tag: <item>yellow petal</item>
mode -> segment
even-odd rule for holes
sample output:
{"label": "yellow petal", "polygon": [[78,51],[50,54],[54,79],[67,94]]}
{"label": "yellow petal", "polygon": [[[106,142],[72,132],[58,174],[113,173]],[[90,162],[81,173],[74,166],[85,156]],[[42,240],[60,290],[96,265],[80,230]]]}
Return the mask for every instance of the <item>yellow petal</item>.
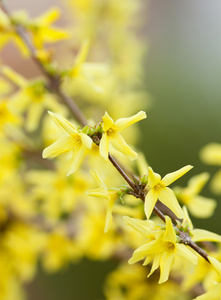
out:
{"label": "yellow petal", "polygon": [[88,55],[89,49],[90,44],[88,39],[85,39],[77,56],[75,60],[74,68],[78,67],[84,63],[85,62]]}
{"label": "yellow petal", "polygon": [[210,183],[212,191],[216,194],[219,195],[221,194],[221,170],[219,170],[213,177],[211,183]]}
{"label": "yellow petal", "polygon": [[73,173],[77,171],[80,165],[81,164],[85,154],[85,147],[83,146],[78,146],[74,148],[72,160],[67,176],[68,176]]}
{"label": "yellow petal", "polygon": [[210,165],[212,165],[221,166],[221,144],[215,143],[210,143],[203,148],[200,153],[200,156],[203,161],[204,162]]}
{"label": "yellow petal", "polygon": [[103,129],[105,132],[109,129],[114,125],[114,122],[112,118],[111,118],[107,112],[104,113],[106,114],[102,117],[103,121]]}
{"label": "yellow petal", "polygon": [[43,155],[42,153],[43,158],[51,157],[55,157],[63,153],[70,151],[74,148],[75,144],[72,137],[68,136],[63,136],[60,138],[54,143],[45,149],[44,148]]}
{"label": "yellow petal", "polygon": [[74,133],[78,133],[76,126],[72,123],[67,120],[61,115],[59,113],[55,113],[48,111],[49,114],[55,123],[61,130],[67,134],[72,135]]}
{"label": "yellow petal", "polygon": [[149,184],[150,188],[154,188],[160,181],[161,180],[161,176],[157,173],[153,172],[152,168],[150,166],[148,169],[148,186]]}
{"label": "yellow petal", "polygon": [[221,280],[221,263],[216,259],[210,256],[208,256],[208,260],[209,260],[212,266],[220,277]]}
{"label": "yellow petal", "polygon": [[112,146],[118,151],[122,153],[127,156],[130,160],[134,160],[138,157],[137,153],[130,148],[127,144],[124,139],[120,134],[116,133],[112,135],[111,134],[110,138]]}
{"label": "yellow petal", "polygon": [[176,242],[176,235],[171,219],[167,216],[165,216],[166,222],[166,229],[163,237],[163,241],[166,242],[170,242],[175,244]]}
{"label": "yellow petal", "polygon": [[217,242],[221,242],[221,236],[217,234],[206,230],[198,229],[193,229],[191,232],[193,236],[192,235],[192,240],[195,242],[206,241]]}
{"label": "yellow petal", "polygon": [[149,227],[148,229],[148,224],[150,224],[150,226],[153,226],[154,223],[152,221],[148,220],[141,220],[133,218],[131,218],[126,216],[125,215],[124,220],[127,225],[129,225],[144,236],[147,237],[153,234]]}
{"label": "yellow petal", "polygon": [[135,115],[131,117],[127,118],[123,118],[119,119],[115,122],[115,126],[114,127],[117,132],[119,132],[130,126],[135,123],[141,120],[146,118],[147,117],[145,112],[143,111],[138,112],[136,115]]}
{"label": "yellow petal", "polygon": [[147,219],[149,219],[153,210],[154,207],[158,199],[158,195],[152,188],[147,194],[145,199],[144,208]]}
{"label": "yellow petal", "polygon": [[50,10],[46,12],[36,19],[36,22],[39,22],[41,25],[48,26],[50,25],[57,20],[60,16],[60,10],[57,8],[51,8]]}
{"label": "yellow petal", "polygon": [[160,263],[160,261],[162,254],[156,254],[154,257],[153,264],[152,262],[152,267],[147,277],[150,277],[155,270],[159,267]]}
{"label": "yellow petal", "polygon": [[27,86],[28,83],[27,80],[10,68],[6,66],[5,66],[1,68],[1,72],[9,79],[14,83],[20,87],[24,87]]}
{"label": "yellow petal", "polygon": [[188,185],[188,192],[190,189],[190,193],[194,195],[195,193],[195,195],[200,193],[202,189],[209,179],[210,176],[209,173],[205,172],[198,175],[194,176],[189,180]]}
{"label": "yellow petal", "polygon": [[26,129],[29,131],[34,131],[39,125],[39,121],[41,117],[44,110],[44,108],[41,103],[36,103],[35,102],[31,103],[27,116],[26,127]]}
{"label": "yellow petal", "polygon": [[102,138],[101,138],[99,147],[100,155],[107,161],[108,161],[108,157],[109,145],[109,139],[106,133],[103,133]]}
{"label": "yellow petal", "polygon": [[216,201],[212,199],[207,198],[200,196],[196,196],[189,202],[188,207],[188,208],[192,215],[199,218],[207,218],[213,215],[215,209],[217,205]]}
{"label": "yellow petal", "polygon": [[160,278],[158,283],[160,284],[168,280],[169,275],[172,267],[174,263],[175,257],[175,256],[172,252],[172,254],[166,252],[165,251],[161,257],[160,264]]}
{"label": "yellow petal", "polygon": [[159,190],[158,196],[159,200],[169,208],[178,218],[183,219],[184,217],[184,213],[179,204],[175,196],[173,191],[170,188],[166,187]]}
{"label": "yellow petal", "polygon": [[106,185],[99,176],[97,171],[95,170],[90,170],[90,173],[94,180],[97,184],[99,186],[101,186],[107,189]]}
{"label": "yellow petal", "polygon": [[182,244],[176,244],[176,247],[175,254],[180,257],[187,260],[192,263],[192,264],[197,265],[198,261],[198,259],[196,255],[191,252],[192,251],[188,249],[187,246],[186,246]]}
{"label": "yellow petal", "polygon": [[143,245],[134,251],[132,258],[127,262],[130,264],[136,263],[137,261],[142,260],[147,254],[147,256],[152,255],[159,252],[159,243],[156,240],[152,241],[147,244]]}
{"label": "yellow petal", "polygon": [[108,206],[106,215],[106,219],[104,232],[106,233],[110,228],[112,223],[113,218],[112,213],[114,204],[118,197],[117,193],[115,193],[110,199],[108,203]]}
{"label": "yellow petal", "polygon": [[194,229],[193,228],[193,225],[189,216],[188,211],[186,207],[186,206],[183,207],[184,215],[183,226],[187,225],[184,223],[187,223],[190,230]]}
{"label": "yellow petal", "polygon": [[93,142],[91,138],[87,135],[83,133],[78,134],[80,135],[82,143],[86,148],[91,149],[92,147]]}
{"label": "yellow petal", "polygon": [[106,189],[103,187],[99,187],[99,188],[87,191],[86,194],[93,197],[104,198],[109,200],[109,198],[110,198],[108,193]]}
{"label": "yellow petal", "polygon": [[170,173],[163,177],[163,178],[161,182],[167,186],[174,182],[176,180],[180,178],[181,177],[191,169],[194,167],[190,165],[188,165],[174,172]]}

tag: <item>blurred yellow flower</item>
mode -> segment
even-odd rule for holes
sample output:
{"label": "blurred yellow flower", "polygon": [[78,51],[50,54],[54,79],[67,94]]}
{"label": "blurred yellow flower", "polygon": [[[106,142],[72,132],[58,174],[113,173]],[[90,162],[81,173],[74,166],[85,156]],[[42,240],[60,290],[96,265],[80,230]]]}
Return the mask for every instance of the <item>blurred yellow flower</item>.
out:
{"label": "blurred yellow flower", "polygon": [[108,189],[106,185],[101,179],[98,174],[95,170],[91,170],[90,172],[94,180],[99,186],[99,188],[92,190],[86,192],[87,195],[95,197],[107,199],[108,201],[108,206],[106,216],[105,227],[104,231],[105,233],[110,229],[112,222],[113,216],[112,218],[112,213],[113,207],[115,202],[119,196],[118,195],[117,190],[112,189]]}
{"label": "blurred yellow flower", "polygon": [[198,195],[208,180],[209,178],[209,174],[205,172],[205,173],[200,174],[192,177],[188,182],[188,186],[185,188],[177,187],[173,188],[173,190],[175,194],[179,201],[180,201],[186,205],[193,216],[200,218],[205,218],[210,217],[213,213],[216,206],[216,201],[212,199],[211,199]]}

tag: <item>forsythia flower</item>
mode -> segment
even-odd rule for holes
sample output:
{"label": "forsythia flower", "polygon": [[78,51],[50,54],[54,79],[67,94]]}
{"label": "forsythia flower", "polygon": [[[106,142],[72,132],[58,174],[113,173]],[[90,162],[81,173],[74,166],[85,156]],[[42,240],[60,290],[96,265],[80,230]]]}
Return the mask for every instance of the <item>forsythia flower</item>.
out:
{"label": "forsythia flower", "polygon": [[148,168],[148,185],[150,189],[150,190],[147,194],[145,201],[145,213],[148,220],[158,199],[164,204],[179,218],[183,218],[184,215],[182,210],[173,192],[170,188],[166,187],[189,171],[193,167],[189,165],[188,165],[174,172],[170,173],[163,177],[161,181],[161,176],[153,171],[151,167]]}
{"label": "forsythia flower", "polygon": [[192,215],[199,218],[206,218],[211,216],[216,206],[216,201],[212,199],[211,199],[198,195],[209,178],[209,174],[207,173],[203,173],[198,175],[194,176],[189,180],[188,185],[186,188],[176,187],[173,189],[177,198],[187,206]]}
{"label": "forsythia flower", "polygon": [[174,263],[176,255],[177,256],[187,260],[196,265],[198,261],[198,259],[185,245],[177,243],[177,237],[170,218],[166,216],[166,220],[165,231],[161,230],[157,230],[151,234],[152,229],[148,227],[148,222],[145,227],[145,223],[135,222],[138,220],[125,217],[126,223],[133,227],[148,239],[147,243],[135,250],[132,257],[129,261],[130,265],[131,264],[135,263],[145,258],[143,265],[147,265],[153,260],[152,267],[148,277],[159,267],[161,272],[160,276],[159,283],[162,283],[168,280],[169,274]]}
{"label": "forsythia flower", "polygon": [[12,95],[11,100],[11,107],[16,111],[20,113],[27,113],[26,122],[26,130],[31,131],[35,130],[39,125],[40,120],[43,113],[45,109],[60,111],[62,110],[62,106],[56,101],[56,97],[47,91],[45,84],[42,80],[29,81],[25,78],[8,67],[4,66],[1,70],[4,75],[19,87],[19,89],[16,93]]}
{"label": "forsythia flower", "polygon": [[96,183],[99,185],[99,188],[94,190],[89,190],[91,191],[86,192],[86,194],[91,196],[100,198],[104,198],[108,200],[108,206],[106,215],[106,219],[104,232],[106,233],[109,230],[112,223],[112,218],[113,220],[112,214],[113,206],[118,197],[119,197],[117,192],[116,190],[108,189],[106,185],[100,178],[95,170],[91,170],[91,174]]}
{"label": "forsythia flower", "polygon": [[102,155],[107,162],[108,159],[109,145],[110,141],[112,145],[115,149],[129,157],[132,161],[133,160],[137,158],[137,153],[132,150],[126,143],[122,136],[118,133],[120,132],[128,127],[133,124],[145,118],[146,118],[146,114],[144,111],[140,111],[140,112],[133,116],[129,118],[124,118],[118,119],[115,123],[113,120],[108,114],[107,111],[105,114],[103,118],[103,130],[104,132],[101,139],[100,144],[100,151],[101,157]]}
{"label": "forsythia flower", "polygon": [[73,155],[70,167],[67,175],[69,175],[77,170],[82,161],[84,156],[87,149],[91,149],[93,141],[90,137],[83,133],[78,131],[75,125],[68,121],[63,117],[60,114],[49,112],[50,115],[57,126],[62,130],[64,134],[54,143],[48,147],[43,151],[43,158],[51,157],[55,157],[63,153],[71,151],[73,152]]}
{"label": "forsythia flower", "polygon": [[11,21],[8,16],[4,13],[2,9],[0,7],[0,49],[4,47],[8,42],[12,41],[20,50],[25,56],[28,56],[29,52],[28,48],[27,47],[17,33],[15,29],[11,23]]}
{"label": "forsythia flower", "polygon": [[[211,143],[203,147],[203,148],[200,153],[200,156],[203,162],[209,165],[221,166],[221,144],[215,143]],[[221,179],[221,168],[214,176],[211,181],[211,188],[214,193],[218,195],[220,195],[221,193],[221,183],[220,185]]]}

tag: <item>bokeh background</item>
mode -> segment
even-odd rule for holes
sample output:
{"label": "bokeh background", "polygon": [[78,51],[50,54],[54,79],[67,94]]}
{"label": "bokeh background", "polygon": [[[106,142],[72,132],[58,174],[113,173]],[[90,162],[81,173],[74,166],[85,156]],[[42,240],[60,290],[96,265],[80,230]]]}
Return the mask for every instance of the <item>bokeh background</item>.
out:
{"label": "bokeh background", "polygon": [[[153,169],[163,175],[187,164],[193,164],[192,175],[205,171],[214,174],[219,168],[204,165],[199,158],[199,151],[205,145],[211,142],[221,142],[221,120],[220,116],[221,104],[221,2],[217,0],[210,1],[204,0],[187,0],[183,1],[171,0],[142,0],[144,6],[142,36],[146,41],[149,49],[144,64],[145,71],[144,84],[152,100],[151,108],[148,112],[148,119],[142,123],[142,138],[140,145]],[[58,274],[46,275],[40,269],[35,281],[27,286],[28,299],[35,300],[62,300],[80,300],[103,299],[101,287],[106,273],[115,267],[115,262],[99,263],[84,261],[77,265],[71,266]],[[27,9],[32,16],[36,16],[50,6],[58,5],[64,7],[61,1],[43,0],[35,1],[25,0],[8,0],[9,9]],[[38,72],[29,61],[22,60],[15,50],[11,48],[3,51],[1,60],[11,65],[26,76],[34,76]],[[220,218],[221,212],[221,197],[216,197],[218,204],[215,215],[207,220],[194,220],[194,226],[211,230],[221,234]],[[179,181],[180,186],[186,184],[191,175],[187,175]],[[204,188],[204,196],[214,197],[208,188]],[[65,22],[65,15],[61,22]]]}

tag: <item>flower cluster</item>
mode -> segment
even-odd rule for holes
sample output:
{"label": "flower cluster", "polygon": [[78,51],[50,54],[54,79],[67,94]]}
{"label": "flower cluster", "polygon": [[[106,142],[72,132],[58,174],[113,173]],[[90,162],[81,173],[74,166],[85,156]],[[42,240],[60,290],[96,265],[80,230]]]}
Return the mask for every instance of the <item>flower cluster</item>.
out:
{"label": "flower cluster", "polygon": [[[142,61],[145,48],[137,37],[133,22],[140,8],[139,2],[135,0],[122,1],[114,0],[69,0],[69,13],[74,13],[75,17],[68,30],[53,25],[60,15],[59,9],[53,8],[36,18],[29,17],[25,11],[10,13],[4,3],[0,0],[0,49],[12,41],[23,55],[33,61],[44,75],[30,80],[3,63],[0,67],[0,222],[0,271],[0,299],[23,300],[23,284],[33,279],[40,263],[46,272],[58,271],[68,264],[77,262],[85,257],[94,260],[116,259],[120,261],[117,269],[108,275],[104,288],[105,297],[110,300],[171,299],[189,300],[194,299],[220,299],[221,289],[221,236],[206,230],[194,228],[187,210],[195,217],[206,218],[212,216],[216,206],[215,200],[199,195],[209,178],[209,173],[192,176],[186,187],[170,187],[173,183],[192,169],[190,164],[161,178],[145,160],[144,155],[136,150],[136,142],[139,135],[137,123],[147,117],[142,107],[148,107],[149,99],[142,85]],[[220,165],[220,146],[215,144],[205,147],[201,154],[204,162]],[[58,61],[49,45],[62,40],[66,45],[62,62]],[[220,191],[219,174],[211,185],[216,193]],[[200,286],[199,292],[194,293],[195,286]],[[135,263],[143,261],[144,267]],[[125,56],[125,47],[130,50]]]}

